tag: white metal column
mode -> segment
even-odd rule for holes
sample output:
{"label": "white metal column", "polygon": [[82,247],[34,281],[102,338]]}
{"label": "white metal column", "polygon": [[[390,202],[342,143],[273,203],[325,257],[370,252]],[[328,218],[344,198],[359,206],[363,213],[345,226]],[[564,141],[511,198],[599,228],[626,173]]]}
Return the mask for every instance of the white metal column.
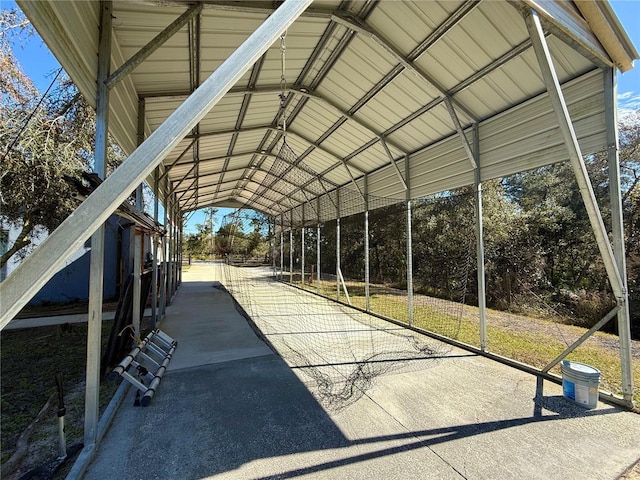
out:
{"label": "white metal column", "polygon": [[317,269],[316,275],[317,279],[316,284],[317,282],[316,289],[318,294],[320,293],[321,271],[321,226],[319,222],[317,225],[317,236],[316,240],[317,246],[317,253],[316,257]]}
{"label": "white metal column", "polygon": [[301,286],[304,287],[305,281],[304,282],[305,274],[305,217],[305,213],[304,204],[302,204],[302,217],[301,224],[302,222],[301,233],[301,252],[300,256],[301,260]]}
{"label": "white metal column", "polygon": [[160,285],[161,289],[160,296],[161,316],[165,315],[167,304],[168,272],[168,238],[169,234],[168,215],[168,178],[165,176],[165,186],[163,200],[163,224],[165,228],[164,234],[162,238],[162,275]]}
{"label": "white metal column", "polygon": [[167,237],[167,258],[166,262],[167,274],[167,285],[166,306],[170,305],[172,301],[173,291],[173,246],[174,240],[173,207],[173,199],[171,194],[169,194],[169,198],[166,206],[167,216],[167,221],[166,225],[168,230]]}
{"label": "white metal column", "polygon": [[[140,334],[141,312],[140,313],[141,295],[141,280],[142,262],[141,260],[143,247],[142,242],[143,236],[143,232],[135,225],[129,230],[134,237],[133,274],[132,325],[134,330],[134,338],[139,340]],[[138,100],[138,121],[137,142],[138,146],[142,144],[144,140],[144,130],[145,100],[142,98]],[[144,209],[143,194],[143,187],[140,183],[136,188],[136,210],[142,213]]]}
{"label": "white metal column", "polygon": [[[613,250],[616,262],[622,279],[624,291],[628,292],[623,216],[620,177],[619,152],[618,147],[619,143],[617,125],[616,101],[617,97],[616,69],[609,69],[604,72],[605,94],[605,114],[607,121],[608,165],[609,173],[609,190],[611,210]],[[622,383],[623,396],[626,401],[632,404],[634,391],[631,350],[630,315],[628,295],[624,304],[618,303],[619,308],[617,316],[620,348]]]}
{"label": "white metal column", "polygon": [[317,254],[316,256],[317,270],[316,274],[317,278],[317,284],[316,289],[318,294],[322,293],[321,292],[321,202],[319,196],[316,201],[317,201],[317,211],[318,215],[317,232],[317,236],[316,240],[317,246]]}
{"label": "white metal column", "polygon": [[[536,55],[558,123],[559,128],[568,150],[570,160],[579,188],[608,276],[613,291],[620,309],[628,311],[628,299],[626,286],[624,282],[611,246],[584,162],[579,144],[576,136],[553,64],[551,56],[538,14],[534,11],[526,11],[524,17]],[[630,361],[631,357],[630,343],[621,337],[626,337],[629,330],[628,320],[623,313],[619,317],[619,322],[626,323],[620,333],[620,354],[623,365],[623,381],[624,397],[627,402],[631,404],[633,386]]]}
{"label": "white metal column", "polygon": [[369,205],[368,182],[368,175],[364,175],[364,195],[365,201],[364,224],[364,238],[365,272],[365,310],[370,311],[370,272],[369,237]]}
{"label": "white metal column", "polygon": [[301,261],[301,287],[302,285],[304,288],[305,281],[305,235],[306,227],[303,226],[301,230],[301,257],[300,255]]}
{"label": "white metal column", "polygon": [[[84,441],[85,448],[92,450],[97,442],[97,431],[99,416],[99,399],[102,323],[104,260],[104,223],[106,218],[96,224],[96,228],[91,238],[89,293],[89,307],[87,341],[87,355],[85,397]],[[112,27],[112,4],[110,0],[105,0],[101,2],[96,108],[96,131],[94,157],[94,171],[104,180],[106,173],[106,165],[108,142],[109,101],[109,92],[104,82],[109,74],[111,51]],[[24,305],[39,289],[41,285],[32,291],[28,298],[22,301]],[[3,303],[11,302],[11,297],[3,296]],[[47,279],[55,273],[56,269],[51,272]],[[28,257],[21,267],[28,261]]]}
{"label": "white metal column", "polygon": [[476,167],[474,171],[475,179],[475,202],[477,261],[478,305],[479,309],[480,331],[480,348],[483,352],[487,350],[486,306],[485,260],[484,255],[483,220],[482,186],[481,177],[481,170],[479,142],[479,131],[478,124],[474,124],[473,129],[473,151]]}
{"label": "white metal column", "polygon": [[284,270],[284,248],[283,244],[284,240],[284,214],[281,214],[280,219],[281,220],[280,225],[280,280],[282,281],[283,280]]}
{"label": "white metal column", "polygon": [[407,217],[406,236],[406,266],[407,270],[406,274],[407,282],[408,308],[408,315],[409,325],[413,326],[414,322],[414,310],[413,287],[413,274],[412,251],[412,222],[411,199],[411,188],[409,162],[409,157],[408,154],[405,158],[405,183],[407,187],[406,192],[406,213]]}
{"label": "white metal column", "polygon": [[293,212],[291,209],[289,217],[289,283],[293,283],[293,263],[294,255],[293,257],[294,248],[293,241],[294,243],[293,236]]}
{"label": "white metal column", "polygon": [[[152,242],[152,285],[151,291],[152,299],[152,313],[151,328],[154,329],[157,327],[158,319],[158,303],[157,299],[158,295],[158,258],[157,260],[158,252],[158,236],[154,233],[151,238]],[[154,196],[154,200],[153,217],[156,224],[158,223],[159,211],[159,202],[158,198],[159,190],[159,170],[157,167],[154,172],[154,187],[155,191]]]}
{"label": "white metal column", "polygon": [[0,317],[0,330],[4,327],[70,257],[116,209],[128,196],[135,186],[143,181],[208,112],[212,109],[227,92],[298,17],[310,4],[313,0],[286,0],[283,4],[260,25],[248,39],[237,49],[143,143],[76,209],[75,214],[68,217],[0,286],[0,295],[3,299]]}
{"label": "white metal column", "polygon": [[276,261],[276,220],[274,216],[269,224],[271,243],[271,259],[273,275],[274,278],[277,278]]}

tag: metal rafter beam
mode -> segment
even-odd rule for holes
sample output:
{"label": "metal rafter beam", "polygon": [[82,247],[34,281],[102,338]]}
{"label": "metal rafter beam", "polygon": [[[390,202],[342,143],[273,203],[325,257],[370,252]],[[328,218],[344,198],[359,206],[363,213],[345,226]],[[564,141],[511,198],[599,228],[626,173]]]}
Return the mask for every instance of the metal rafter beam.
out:
{"label": "metal rafter beam", "polygon": [[468,158],[473,168],[476,169],[477,165],[475,158],[463,129],[456,112],[454,107],[449,97],[445,98],[445,104],[453,121],[456,130],[461,140],[463,147]]}
{"label": "metal rafter beam", "polygon": [[402,184],[405,191],[409,190],[408,189],[408,186],[398,167],[396,162],[387,145],[386,141],[382,140],[381,143],[385,150],[390,161],[390,164],[393,166],[396,173]]}
{"label": "metal rafter beam", "polygon": [[112,74],[109,76],[105,82],[108,87],[111,88],[124,78],[142,63],[147,58],[183,27],[193,18],[201,12],[202,8],[202,4],[196,4],[190,8],[155,37],[121,66]]}
{"label": "metal rafter beam", "polygon": [[164,172],[160,176],[158,182],[159,182],[167,176],[170,172],[170,171],[182,158],[191,148],[197,140],[197,138],[194,138],[178,157],[168,166],[165,166],[165,168]]}
{"label": "metal rafter beam", "polygon": [[414,60],[404,56],[399,50],[381,37],[381,35],[370,26],[359,20],[354,18],[350,15],[346,16],[341,12],[332,16],[333,20],[371,39],[391,55],[403,68],[408,70],[438,91],[442,98],[450,98],[462,112],[474,121],[478,121],[473,113],[464,106],[448,95],[445,88],[441,85],[433,78],[414,64]]}
{"label": "metal rafter beam", "polygon": [[[194,163],[190,170],[179,180],[178,181],[174,181],[170,180],[170,191],[171,193],[175,193],[177,189],[182,183],[183,182],[189,178],[193,178],[188,176],[195,170],[197,170],[197,163]],[[195,178],[197,178],[197,175],[195,175]]]}
{"label": "metal rafter beam", "polygon": [[[327,156],[332,158],[343,164],[346,164],[344,159],[334,154],[310,139],[299,133],[293,130],[288,130],[287,134],[295,137],[299,139],[310,146],[312,149],[316,149]],[[365,173],[361,171],[361,170],[354,166],[350,166],[355,170],[361,175]]]}
{"label": "metal rafter beam", "polygon": [[[252,156],[276,157],[276,154],[259,151],[249,151],[247,152],[243,152],[235,153],[231,155],[222,155],[214,157],[200,158],[200,164],[202,165],[208,162],[218,161],[228,159],[238,158]],[[186,162],[183,162],[172,165],[172,167],[178,167],[188,165],[194,162],[190,161]],[[258,166],[254,163],[247,167],[243,167],[246,169]]]}
{"label": "metal rafter beam", "polygon": [[261,125],[249,127],[237,128],[207,132],[203,132],[196,135],[191,134],[184,137],[188,139],[201,138],[205,138],[215,136],[219,136],[230,135],[238,133],[245,133],[258,131],[271,130],[275,129],[274,125],[268,124],[264,124],[266,125]]}
{"label": "metal rafter beam", "polygon": [[476,7],[480,0],[467,0],[449,17],[440,25],[435,29],[418,45],[412,50],[407,57],[409,60],[414,61],[417,59],[435,43],[442,38],[454,27],[465,18],[467,14],[471,12]]}

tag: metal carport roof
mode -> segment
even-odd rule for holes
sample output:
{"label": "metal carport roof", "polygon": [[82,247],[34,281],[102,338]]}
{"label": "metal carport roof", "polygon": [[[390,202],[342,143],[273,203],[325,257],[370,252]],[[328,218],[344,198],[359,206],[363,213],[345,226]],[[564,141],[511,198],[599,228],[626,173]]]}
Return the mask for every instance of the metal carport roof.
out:
{"label": "metal carport roof", "polygon": [[[286,32],[285,101],[281,109],[281,44],[276,42],[162,162],[157,193],[174,195],[182,212],[210,206],[250,207],[274,216],[313,201],[316,196],[340,188],[363,191],[366,175],[368,194],[405,200],[407,184],[410,199],[474,183],[474,162],[460,132],[472,143],[471,126],[478,125],[482,180],[502,176],[568,159],[520,9],[535,8],[542,17],[557,71],[584,155],[607,148],[603,68],[630,69],[637,53],[606,2],[544,2],[448,1],[315,1]],[[270,15],[279,2],[189,1],[115,1],[112,8],[113,34],[111,62],[110,131],[127,154],[138,145],[140,119],[146,137]],[[95,104],[100,2],[59,2],[19,1],[20,5],[85,97]],[[302,168],[293,166],[276,174],[281,181],[270,181],[282,160],[276,158],[282,143],[283,115],[286,120],[286,139]],[[135,55],[147,51],[152,53],[139,64]],[[118,75],[121,66],[132,67],[129,74]],[[310,188],[309,173],[316,175],[315,188]],[[164,30],[179,18],[174,32]],[[160,34],[165,43],[152,42]]]}

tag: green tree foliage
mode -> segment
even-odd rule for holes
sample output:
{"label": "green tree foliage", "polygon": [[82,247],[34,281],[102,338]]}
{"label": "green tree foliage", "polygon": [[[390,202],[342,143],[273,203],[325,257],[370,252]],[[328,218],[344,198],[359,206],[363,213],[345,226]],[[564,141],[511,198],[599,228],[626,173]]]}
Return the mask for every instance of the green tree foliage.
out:
{"label": "green tree foliage", "polygon": [[[0,260],[0,266],[5,264],[13,255],[27,255],[33,240],[41,231],[48,232],[56,228],[71,212],[77,203],[72,196],[73,190],[65,178],[72,177],[78,178],[83,170],[88,170],[92,162],[95,126],[95,114],[69,79],[61,75],[48,95],[44,98],[21,68],[13,52],[13,42],[33,34],[33,30],[20,10],[3,10],[0,16],[0,83],[1,87],[0,136],[2,167],[0,174],[0,220],[3,226],[16,228],[19,232],[17,239]],[[119,161],[121,156],[118,148],[114,146],[110,148],[108,164],[112,169]]]}
{"label": "green tree foliage", "polygon": [[249,212],[242,210],[238,210],[227,216],[223,219],[222,224],[216,233],[215,238],[215,248],[216,254],[224,256],[233,255],[237,255],[246,258],[258,258],[268,260],[270,252],[270,244],[272,237],[272,233],[270,227],[270,217],[258,212],[253,211]]}

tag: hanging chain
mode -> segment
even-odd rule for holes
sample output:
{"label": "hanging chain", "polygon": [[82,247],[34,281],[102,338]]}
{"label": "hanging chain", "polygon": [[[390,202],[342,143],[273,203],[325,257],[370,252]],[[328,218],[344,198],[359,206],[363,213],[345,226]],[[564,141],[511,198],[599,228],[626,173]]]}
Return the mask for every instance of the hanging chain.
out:
{"label": "hanging chain", "polygon": [[286,139],[286,114],[285,110],[286,102],[286,88],[287,88],[285,75],[286,69],[286,43],[285,41],[287,33],[286,31],[280,36],[281,69],[280,88],[281,88],[280,95],[280,114],[282,118],[282,123],[283,139],[287,140]]}

